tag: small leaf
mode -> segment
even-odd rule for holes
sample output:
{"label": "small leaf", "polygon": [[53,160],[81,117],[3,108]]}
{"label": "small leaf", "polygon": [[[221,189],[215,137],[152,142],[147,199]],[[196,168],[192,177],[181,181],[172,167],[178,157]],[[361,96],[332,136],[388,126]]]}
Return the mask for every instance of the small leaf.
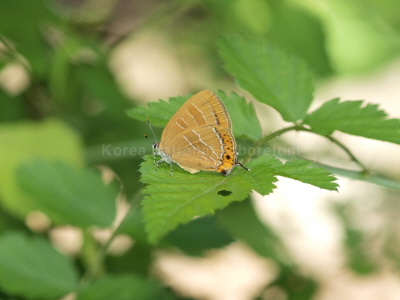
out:
{"label": "small leaf", "polygon": [[333,191],[337,191],[338,184],[334,182],[336,179],[331,173],[326,170],[322,168],[314,167],[310,167],[313,162],[301,159],[297,159],[292,161],[288,161],[283,165],[279,167],[275,168],[274,175],[282,176],[313,185],[320,188]]}
{"label": "small leaf", "polygon": [[[0,111],[0,122],[2,123],[20,120],[24,118],[28,118],[29,115],[28,110],[24,102],[24,98],[20,95],[14,96],[9,95],[4,91],[0,88],[0,107],[2,108]],[[0,62],[0,73],[1,71],[1,60]]]}
{"label": "small leaf", "polygon": [[297,5],[293,5],[284,1],[269,2],[270,6],[270,15],[274,17],[265,36],[268,42],[278,46],[284,49],[290,49],[291,53],[305,60],[310,67],[318,74],[322,76],[332,75],[332,70],[327,52],[326,35],[326,31],[323,27],[322,20],[315,15]]}
{"label": "small leaf", "polygon": [[[374,239],[364,230],[354,221],[352,208],[345,204],[336,204],[333,208],[343,227],[343,244],[346,263],[349,268],[357,274],[362,275],[367,275],[379,271],[380,266],[377,258],[371,250],[371,247],[374,243]],[[396,245],[392,240],[392,244]]]}
{"label": "small leaf", "polygon": [[316,167],[309,167],[313,164],[311,161],[300,159],[296,159],[292,161],[287,161],[284,165],[281,161],[270,155],[263,155],[253,160],[247,165],[252,168],[255,165],[266,164],[270,165],[273,170],[271,171],[274,176],[281,176],[289,178],[321,188],[328,190],[332,190],[337,191],[338,184],[334,182],[336,179],[330,172],[322,168]]}
{"label": "small leaf", "polygon": [[[261,136],[261,128],[255,112],[254,106],[250,103],[248,104],[244,98],[234,93],[229,96],[219,90],[217,94],[225,105],[227,109],[233,125],[232,127],[234,136],[238,137],[243,136],[247,137],[253,140],[258,140]],[[146,121],[148,118],[153,126],[165,127],[169,121],[176,112],[193,94],[188,94],[190,95],[169,98],[169,102],[162,100],[158,102],[149,102],[148,107],[138,106],[127,111],[128,116],[141,121]]]}
{"label": "small leaf", "polygon": [[145,232],[143,220],[143,216],[141,210],[135,207],[131,207],[127,215],[124,219],[118,230],[119,232],[130,235],[136,241],[142,242],[143,243],[147,242],[147,237]]}
{"label": "small leaf", "polygon": [[338,168],[317,163],[313,162],[313,166],[318,166],[323,168],[334,174],[346,177],[357,180],[375,184],[384,187],[386,187],[400,191],[400,182],[393,179],[387,178],[381,175],[373,174],[373,175],[360,171],[354,171],[346,169]]}
{"label": "small leaf", "polygon": [[133,299],[138,300],[161,299],[173,299],[157,282],[132,274],[126,274],[122,275],[109,275],[102,278],[80,291],[77,296],[77,300],[107,300],[111,299],[116,300],[129,300]]}
{"label": "small leaf", "polygon": [[128,116],[134,119],[141,121],[146,121],[148,118],[153,126],[161,127],[165,127],[168,122],[175,113],[193,94],[190,94],[186,96],[173,97],[169,98],[169,102],[163,100],[159,100],[159,102],[152,102],[148,103],[148,107],[140,106],[127,110]]}
{"label": "small leaf", "polygon": [[[189,222],[195,216],[204,216],[209,215],[235,201],[240,201],[246,198],[252,189],[264,195],[269,194],[275,187],[273,183],[277,180],[272,174],[272,170],[265,164],[261,164],[252,168],[249,172],[238,167],[228,176],[224,177],[215,172],[202,172],[192,175],[175,165],[173,165],[173,176],[171,176],[168,164],[161,164],[157,172],[155,172],[152,156],[145,156],[145,160],[141,165],[140,171],[142,174],[141,181],[146,184],[142,192],[146,195],[142,201],[143,216],[149,240],[152,244],[156,242],[167,233],[181,224]],[[220,191],[226,191],[231,192],[228,194],[221,194]]]}
{"label": "small leaf", "polygon": [[313,131],[322,135],[329,135],[338,130],[349,134],[400,144],[400,119],[387,119],[387,113],[379,109],[377,104],[367,104],[362,108],[363,101],[346,101],[339,103],[339,99],[335,98],[325,103],[315,111],[308,115],[304,122],[310,126]]}
{"label": "small leaf", "polygon": [[181,225],[175,230],[169,233],[165,240],[182,250],[186,255],[199,256],[203,255],[205,251],[212,249],[224,247],[233,242],[235,240],[217,223],[217,219],[214,216],[208,217],[197,218],[187,224]]}
{"label": "small leaf", "polygon": [[21,166],[17,173],[17,180],[20,186],[32,199],[36,208],[42,211],[50,217],[54,222],[71,224],[76,226],[85,227],[94,225],[103,226],[109,226],[114,219],[116,210],[115,205],[115,201],[118,192],[113,185],[104,186],[100,175],[90,170],[78,170],[65,163],[59,162],[53,162],[37,159]]}
{"label": "small leaf", "polygon": [[218,95],[224,103],[228,111],[233,125],[232,128],[235,137],[239,137],[242,136],[247,137],[254,141],[260,139],[262,134],[261,127],[255,111],[254,107],[252,103],[247,103],[244,97],[240,97],[240,96],[233,92],[232,92],[230,96],[226,95],[223,91],[218,91]]}
{"label": "small leaf", "polygon": [[28,212],[34,209],[31,199],[19,189],[16,180],[16,172],[21,163],[28,161],[38,156],[56,160],[62,160],[74,166],[79,167],[83,165],[81,140],[76,132],[59,119],[46,119],[45,121],[37,122],[29,121],[0,124],[0,201],[2,206],[8,211],[14,215],[24,218]]}
{"label": "small leaf", "polygon": [[0,286],[8,293],[23,296],[28,298],[51,299],[57,299],[75,290],[78,282],[77,274],[68,258],[62,255],[58,252],[46,241],[40,238],[29,238],[21,234],[15,233],[8,233],[0,236]]}
{"label": "small leaf", "polygon": [[282,162],[280,160],[273,156],[268,154],[264,154],[254,159],[247,164],[245,165],[250,168],[254,168],[255,166],[263,164],[267,164],[273,167],[274,168],[282,166]]}
{"label": "small leaf", "polygon": [[276,278],[271,281],[269,285],[274,287],[277,289],[285,291],[287,299],[294,300],[305,300],[314,299],[315,295],[318,290],[320,283],[318,283],[309,275],[304,274],[301,272],[293,265],[280,265],[280,271]]}
{"label": "small leaf", "polygon": [[315,84],[314,76],[307,67],[304,62],[297,58],[292,56],[288,56],[280,50],[253,40],[247,40],[236,38],[224,38],[220,40],[218,45],[220,54],[224,61],[226,70],[237,79],[240,86],[250,92],[259,101],[269,105],[276,109],[282,116],[285,121],[294,122],[304,118],[309,107],[313,99],[313,93]]}
{"label": "small leaf", "polygon": [[[15,0],[10,2],[6,1],[0,1],[0,30],[3,36],[14,44],[17,51],[25,57],[29,62],[32,72],[36,75],[41,75],[40,79],[44,80],[48,67],[49,45],[45,43],[42,31],[46,25],[53,24],[51,25],[61,24],[61,18],[58,18],[50,9],[51,6],[45,1],[33,1]],[[19,22],[16,20],[24,20],[24,22]]]}
{"label": "small leaf", "polygon": [[[124,96],[109,69],[106,60],[103,56],[99,56],[103,59],[95,65],[87,64],[80,64],[76,66],[76,75],[83,86],[85,92],[85,96],[94,99],[93,105],[98,105],[104,107],[103,115],[104,113],[108,117],[112,117],[118,121],[121,119],[121,111],[131,106],[128,98]],[[85,44],[83,47],[87,47]]]}

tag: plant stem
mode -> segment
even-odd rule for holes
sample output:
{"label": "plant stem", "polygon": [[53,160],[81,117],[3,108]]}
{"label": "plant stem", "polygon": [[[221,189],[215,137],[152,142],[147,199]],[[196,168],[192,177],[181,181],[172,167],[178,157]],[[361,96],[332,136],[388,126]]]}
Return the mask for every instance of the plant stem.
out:
{"label": "plant stem", "polygon": [[81,286],[85,286],[97,275],[99,271],[102,267],[104,261],[107,255],[107,252],[112,243],[117,235],[120,233],[119,230],[131,210],[136,205],[140,202],[141,196],[138,192],[133,196],[129,202],[130,203],[130,207],[125,214],[121,219],[117,226],[115,226],[111,235],[108,239],[105,244],[102,245],[97,254],[92,264],[88,267],[81,280]]}
{"label": "plant stem", "polygon": [[[354,162],[361,167],[363,172],[366,172],[367,170],[363,163],[360,162],[351,152],[346,146],[337,139],[330,135],[326,136],[323,136],[328,139],[332,142],[338,146],[344,151],[345,151],[352,161]],[[307,128],[303,127],[299,130],[313,133],[316,133]]]}
{"label": "plant stem", "polygon": [[367,170],[367,169],[364,164],[359,161],[351,152],[349,149],[338,140],[335,138],[331,136],[326,136],[327,138],[345,151],[353,161],[361,167],[363,172],[366,172]]}
{"label": "plant stem", "polygon": [[[261,147],[269,141],[274,138],[280,135],[289,131],[295,130],[299,130],[300,126],[296,125],[288,127],[284,128],[283,128],[268,135],[254,143],[253,147],[255,148],[259,148]],[[243,162],[244,164],[250,161],[252,157],[253,157],[255,152],[252,153],[254,154],[248,154],[246,158],[245,158]]]}
{"label": "plant stem", "polygon": [[183,15],[197,5],[198,5],[198,1],[167,1],[161,2],[154,11],[150,14],[135,27],[133,32],[124,33],[120,35],[118,33],[112,42],[109,46],[111,48],[115,48],[127,38],[139,34],[145,30],[148,30],[152,28],[158,28],[165,27],[165,24],[167,24],[178,17]]}
{"label": "plant stem", "polygon": [[86,286],[96,275],[100,269],[107,254],[107,252],[111,244],[117,235],[118,231],[119,228],[122,223],[122,221],[113,231],[111,235],[105,244],[101,246],[101,247],[98,252],[94,261],[88,268],[82,277],[81,282],[81,286]]}
{"label": "plant stem", "polygon": [[[293,126],[287,127],[274,132],[257,141],[253,146],[254,148],[258,148],[262,146],[272,139],[279,136],[284,133],[295,130],[296,131],[303,131],[318,134],[313,131],[301,125],[295,125]],[[345,145],[331,135],[327,135],[329,136],[323,136],[338,146],[344,151],[345,151],[352,161],[354,162],[361,167],[363,172],[367,172],[367,168],[364,165],[364,164],[359,161]],[[253,150],[253,154],[249,154],[244,160],[244,163],[247,163],[253,156],[255,152]]]}

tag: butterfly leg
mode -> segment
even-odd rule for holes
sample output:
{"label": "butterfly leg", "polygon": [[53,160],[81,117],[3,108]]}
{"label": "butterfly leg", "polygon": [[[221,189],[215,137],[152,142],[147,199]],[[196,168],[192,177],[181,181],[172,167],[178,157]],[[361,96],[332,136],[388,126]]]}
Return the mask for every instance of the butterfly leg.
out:
{"label": "butterfly leg", "polygon": [[173,174],[172,167],[172,163],[169,163],[163,159],[161,159],[157,161],[155,159],[154,161],[156,168],[155,167],[155,172],[159,171],[158,170],[159,163],[164,162],[168,163],[170,167],[170,170],[171,176],[175,176]]}
{"label": "butterfly leg", "polygon": [[156,167],[155,171],[157,171],[158,165],[158,163],[157,163],[155,155],[153,155],[154,163],[154,164]]}
{"label": "butterfly leg", "polygon": [[162,159],[159,161],[156,160],[156,154],[154,150],[154,147],[153,150],[153,158],[155,167],[155,171],[156,173],[158,169],[158,165],[161,160],[162,162]]}
{"label": "butterfly leg", "polygon": [[165,162],[163,161],[165,160],[161,159],[157,161],[156,162],[156,158],[154,161],[155,165],[155,172],[159,171],[158,170],[158,167],[160,162]]}

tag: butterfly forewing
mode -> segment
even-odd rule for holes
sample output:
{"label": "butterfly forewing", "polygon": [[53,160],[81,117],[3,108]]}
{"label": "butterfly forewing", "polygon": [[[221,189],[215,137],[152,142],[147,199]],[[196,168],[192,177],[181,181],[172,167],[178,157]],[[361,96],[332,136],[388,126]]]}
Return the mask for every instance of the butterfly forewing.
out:
{"label": "butterfly forewing", "polygon": [[204,90],[194,95],[187,101],[184,104],[174,115],[170,120],[164,130],[161,137],[161,143],[165,142],[166,137],[174,136],[189,128],[193,128],[204,125],[219,125],[231,131],[231,123],[225,107],[221,100],[212,92],[208,90]]}

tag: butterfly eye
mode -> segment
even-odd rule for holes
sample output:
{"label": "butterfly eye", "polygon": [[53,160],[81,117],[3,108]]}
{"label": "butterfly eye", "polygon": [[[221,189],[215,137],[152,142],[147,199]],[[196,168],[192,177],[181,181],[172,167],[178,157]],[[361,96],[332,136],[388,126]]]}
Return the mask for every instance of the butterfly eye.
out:
{"label": "butterfly eye", "polygon": [[153,149],[158,149],[159,144],[157,143],[159,142],[154,142],[152,145]]}

